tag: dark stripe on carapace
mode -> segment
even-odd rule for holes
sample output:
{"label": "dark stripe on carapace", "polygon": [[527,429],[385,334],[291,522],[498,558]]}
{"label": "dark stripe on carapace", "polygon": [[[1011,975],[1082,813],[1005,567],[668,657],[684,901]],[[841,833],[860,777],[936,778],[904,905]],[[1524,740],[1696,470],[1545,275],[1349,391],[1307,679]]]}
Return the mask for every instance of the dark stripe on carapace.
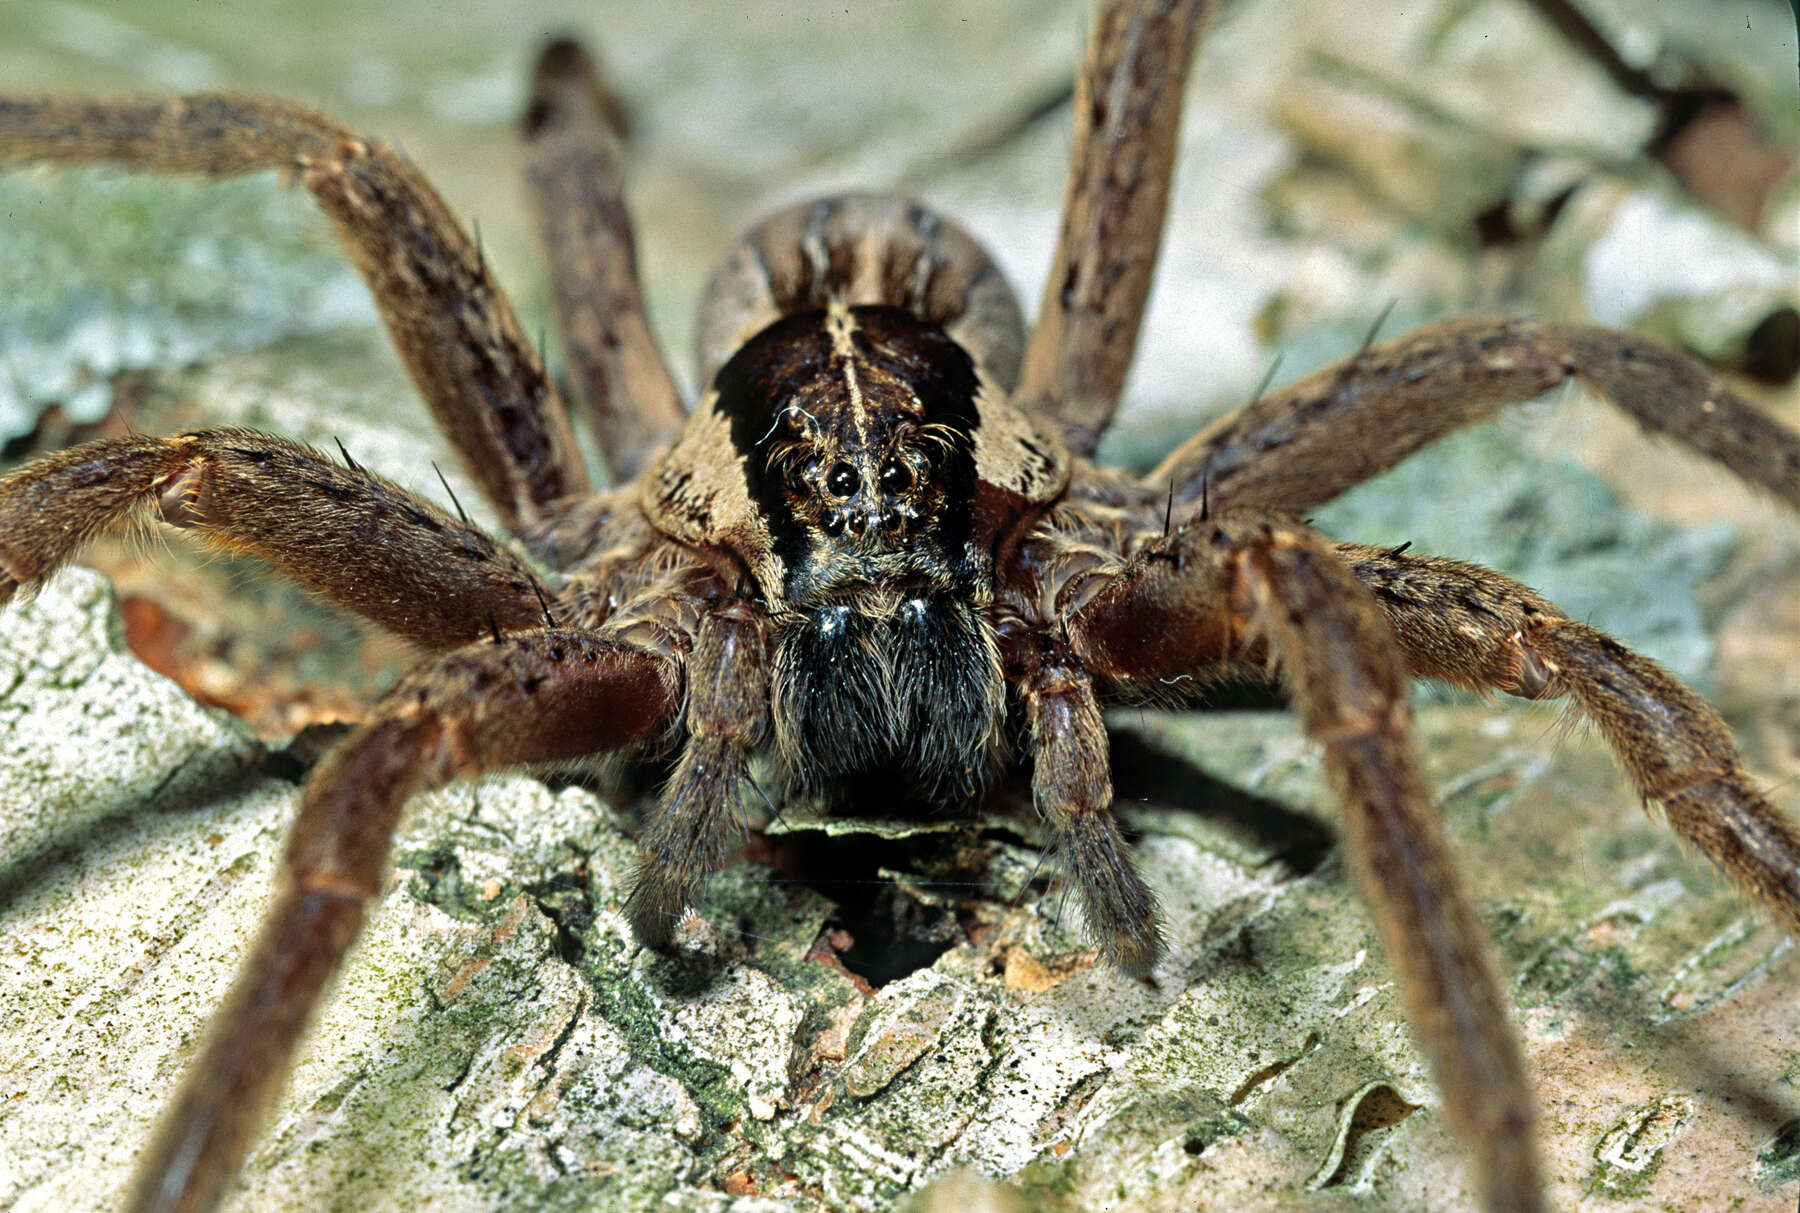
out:
{"label": "dark stripe on carapace", "polygon": [[[747,491],[768,526],[772,547],[787,571],[783,594],[802,600],[841,584],[917,579],[938,585],[965,584],[977,573],[981,556],[969,547],[975,479],[973,434],[980,420],[975,401],[979,383],[971,356],[947,334],[899,307],[861,306],[847,310],[849,342],[833,335],[832,324],[845,328],[845,315],[817,309],[782,317],[746,342],[715,376],[716,408],[728,419],[734,448],[743,453]],[[824,474],[841,461],[864,471],[862,512],[878,512],[883,500],[870,469],[894,450],[915,452],[925,461],[917,490],[900,502],[912,513],[888,528],[886,535],[838,533],[828,528],[836,504],[820,490]]]}

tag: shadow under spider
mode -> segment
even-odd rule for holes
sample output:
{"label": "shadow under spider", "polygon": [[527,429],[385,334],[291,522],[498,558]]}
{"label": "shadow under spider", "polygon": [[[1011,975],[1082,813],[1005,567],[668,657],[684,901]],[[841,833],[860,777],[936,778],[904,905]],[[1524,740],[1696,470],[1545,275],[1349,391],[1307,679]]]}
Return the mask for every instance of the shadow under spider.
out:
{"label": "shadow under spider", "polygon": [[1337,844],[1337,835],[1328,823],[1282,802],[1255,794],[1214,776],[1184,758],[1157,746],[1152,740],[1129,731],[1115,729],[1110,740],[1110,758],[1116,802],[1142,801],[1182,809],[1220,826],[1289,869],[1296,876],[1308,876],[1322,864]]}

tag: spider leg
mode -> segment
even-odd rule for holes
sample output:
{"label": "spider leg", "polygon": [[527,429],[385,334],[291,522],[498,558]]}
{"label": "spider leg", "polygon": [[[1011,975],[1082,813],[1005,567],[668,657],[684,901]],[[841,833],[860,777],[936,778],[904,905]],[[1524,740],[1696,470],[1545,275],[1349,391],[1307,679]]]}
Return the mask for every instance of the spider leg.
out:
{"label": "spider leg", "polygon": [[395,346],[431,411],[508,527],[515,530],[540,519],[557,501],[587,491],[587,482],[563,403],[483,260],[436,191],[404,157],[385,145],[368,142],[323,115],[267,97],[220,93],[156,100],[0,96],[0,164],[43,160],[79,164],[114,163],[146,171],[226,176],[275,169],[294,169],[334,222],[352,258],[373,291]]}
{"label": "spider leg", "polygon": [[573,41],[561,40],[549,44],[538,58],[523,126],[529,149],[527,177],[551,271],[558,317],[577,398],[595,431],[616,483],[633,478],[650,455],[671,440],[682,425],[686,411],[647,324],[629,218],[624,203],[621,161],[622,117],[584,50]]}
{"label": "spider leg", "polygon": [[711,608],[699,621],[687,667],[686,725],[689,739],[655,809],[647,817],[638,838],[641,853],[624,910],[636,937],[648,947],[668,948],[684,911],[707,879],[729,859],[734,828],[742,824],[741,794],[749,780],[748,756],[768,732],[769,683],[764,629],[758,613],[748,604],[734,598]]}
{"label": "spider leg", "polygon": [[1091,455],[1114,410],[1133,352],[1161,236],[1185,79],[1200,28],[1216,5],[1204,0],[1108,0],[1097,13],[1075,88],[1072,162],[1058,245],[1027,346],[1016,401],[1055,420],[1065,443],[1080,454]]}
{"label": "spider leg", "polygon": [[680,667],[673,658],[594,632],[545,629],[458,649],[398,683],[364,724],[329,755],[306,783],[274,904],[228,998],[142,1161],[129,1208],[137,1212],[209,1209],[234,1175],[326,982],[336,972],[386,874],[389,846],[402,808],[411,797],[461,778],[524,762],[564,761],[643,740],[669,722],[680,700]]}
{"label": "spider leg", "polygon": [[479,531],[399,487],[354,465],[344,466],[287,439],[248,429],[210,428],[166,438],[139,436],[103,439],[51,454],[0,479],[0,604],[36,587],[99,535],[142,518],[143,507],[154,505],[163,520],[193,531],[208,544],[259,557],[331,600],[416,643],[439,649],[467,643],[495,628],[526,629],[541,624],[542,584],[520,559]]}
{"label": "spider leg", "polygon": [[1543,1208],[1531,1090],[1480,928],[1460,885],[1414,751],[1401,652],[1377,603],[1326,541],[1283,514],[1242,507],[1193,522],[1151,542],[1114,570],[1095,568],[1070,576],[1055,596],[1071,647],[1093,676],[1123,682],[1169,677],[1244,658],[1259,647],[1282,666],[1309,735],[1323,747],[1324,766],[1343,806],[1348,855],[1400,976],[1402,994],[1443,1092],[1448,1121],[1478,1159],[1480,1183],[1491,1209],[1534,1210]]}
{"label": "spider leg", "polygon": [[1027,720],[1033,763],[1033,801],[1054,830],[1053,846],[1062,852],[1068,876],[1079,892],[1089,932],[1106,961],[1130,975],[1151,970],[1164,951],[1155,896],[1135,868],[1110,807],[1113,795],[1105,727],[1090,678],[1068,647],[1048,635],[1019,633],[1008,637],[1005,652],[1009,678],[1019,686]]}
{"label": "spider leg", "polygon": [[1345,544],[1336,550],[1386,611],[1410,671],[1475,689],[1499,690],[1529,698],[1569,697],[1601,729],[1643,801],[1660,804],[1672,830],[1704,853],[1800,940],[1800,828],[1758,791],[1727,728],[1714,710],[1665,670],[1596,629],[1568,618],[1552,603],[1491,570],[1446,559],[1393,554],[1392,550]]}
{"label": "spider leg", "polygon": [[1299,512],[1315,507],[1458,428],[1493,415],[1502,406],[1535,398],[1574,376],[1653,431],[1664,433],[1721,463],[1750,483],[1800,508],[1800,436],[1735,396],[1724,380],[1690,357],[1640,336],[1595,327],[1474,318],[1434,325],[1321,370],[1220,420],[1176,449],[1142,482],[1159,495],[1172,485],[1178,507],[1194,508],[1205,494],[1213,505],[1265,505]]}

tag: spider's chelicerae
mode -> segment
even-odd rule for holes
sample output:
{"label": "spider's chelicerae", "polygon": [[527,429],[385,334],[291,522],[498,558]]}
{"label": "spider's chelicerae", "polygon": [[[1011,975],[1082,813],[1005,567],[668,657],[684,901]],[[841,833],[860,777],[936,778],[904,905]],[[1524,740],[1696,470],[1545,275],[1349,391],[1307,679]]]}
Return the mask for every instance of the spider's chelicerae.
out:
{"label": "spider's chelicerae", "polygon": [[751,231],[716,271],[699,319],[702,397],[684,402],[648,336],[623,205],[611,106],[584,55],[562,42],[541,57],[524,129],[576,405],[622,488],[595,493],[576,450],[568,407],[459,224],[405,158],[318,115],[268,98],[213,93],[164,102],[0,96],[0,161],[113,162],[151,171],[226,174],[292,168],[339,227],[424,398],[527,558],[389,482],[273,435],[236,428],[106,439],[50,456],[0,480],[0,602],[33,589],[95,537],[146,508],[215,545],[255,554],[326,597],[432,652],[309,777],[269,921],[141,1167],[134,1209],[210,1208],[238,1166],[303,1028],[383,881],[396,818],[414,794],[494,768],[664,747],[674,770],[644,828],[627,914],[644,945],[666,949],[700,886],[730,855],[751,759],[769,753],[787,791],[851,808],[896,786],[930,809],[970,806],[1020,752],[1101,956],[1129,974],[1153,971],[1162,953],[1156,905],[1114,823],[1101,706],[1253,666],[1279,667],[1343,805],[1345,843],[1491,1208],[1542,1206],[1530,1087],[1476,921],[1448,859],[1410,740],[1408,678],[1572,702],[1611,742],[1639,794],[1791,932],[1800,933],[1800,832],[1757,791],[1717,714],[1661,669],[1502,575],[1444,558],[1325,540],[1296,518],[1444,434],[1573,377],[1786,502],[1800,505],[1800,439],[1747,406],[1708,369],[1660,345],[1608,330],[1486,319],[1434,325],[1268,394],[1189,440],[1143,477],[1093,463],[1133,350],[1163,216],[1182,80],[1208,4],[1112,0],[1101,7],[1077,84],[1074,161],[1059,245],[1033,328],[982,248],[946,218],[903,198],[848,194],[785,209]]}

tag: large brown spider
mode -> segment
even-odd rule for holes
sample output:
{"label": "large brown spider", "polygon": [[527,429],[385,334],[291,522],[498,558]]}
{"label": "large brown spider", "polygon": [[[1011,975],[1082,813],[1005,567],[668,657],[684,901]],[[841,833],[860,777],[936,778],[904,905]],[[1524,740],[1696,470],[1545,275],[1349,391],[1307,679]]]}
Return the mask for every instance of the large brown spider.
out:
{"label": "large brown spider", "polygon": [[473,248],[422,178],[395,153],[279,101],[213,95],[168,102],[0,99],[0,160],[116,161],[151,170],[226,173],[293,166],[340,227],[423,394],[502,518],[550,575],[390,483],[269,435],[234,429],[104,440],[42,460],[0,482],[0,593],[32,589],[89,540],[147,504],[213,543],[254,553],[382,626],[445,655],[405,680],[309,780],[277,909],[142,1169],[139,1208],[205,1208],[232,1174],[305,1020],[381,883],[396,815],[416,791],[501,765],[568,760],[634,744],[672,744],[680,760],[650,824],[629,911],[641,939],[661,947],[698,886],[722,862],[749,756],[769,748],[792,789],[851,801],[887,778],[929,804],[965,804],[987,787],[1001,752],[1022,745],[1100,951],[1130,972],[1157,962],[1156,911],[1113,826],[1099,703],[1248,665],[1279,665],[1344,802],[1346,834],[1455,1124],[1474,1152],[1493,1207],[1539,1207],[1530,1097],[1475,923],[1446,859],[1408,738],[1405,675],[1578,704],[1617,748],[1639,791],[1791,930],[1800,929],[1800,834],[1753,788],[1717,716],[1658,668],[1503,577],[1462,563],[1322,540],[1292,518],[1458,426],[1577,374],[1650,427],[1669,432],[1791,503],[1800,503],[1800,444],[1687,358],[1607,330],[1482,321],[1437,326],[1314,375],[1209,428],[1139,479],[1088,462],[1128,365],[1159,230],[1181,79],[1206,6],[1113,3],[1097,19],[1078,94],[1075,168],[1060,249],[1029,341],[1009,292],[969,237],[921,207],[890,198],[841,197],[784,211],[755,230],[719,270],[700,322],[706,399],[687,417],[644,327],[602,93],[578,51],[565,44],[544,56],[526,129],[578,398],[626,490],[589,492],[561,402]]}

